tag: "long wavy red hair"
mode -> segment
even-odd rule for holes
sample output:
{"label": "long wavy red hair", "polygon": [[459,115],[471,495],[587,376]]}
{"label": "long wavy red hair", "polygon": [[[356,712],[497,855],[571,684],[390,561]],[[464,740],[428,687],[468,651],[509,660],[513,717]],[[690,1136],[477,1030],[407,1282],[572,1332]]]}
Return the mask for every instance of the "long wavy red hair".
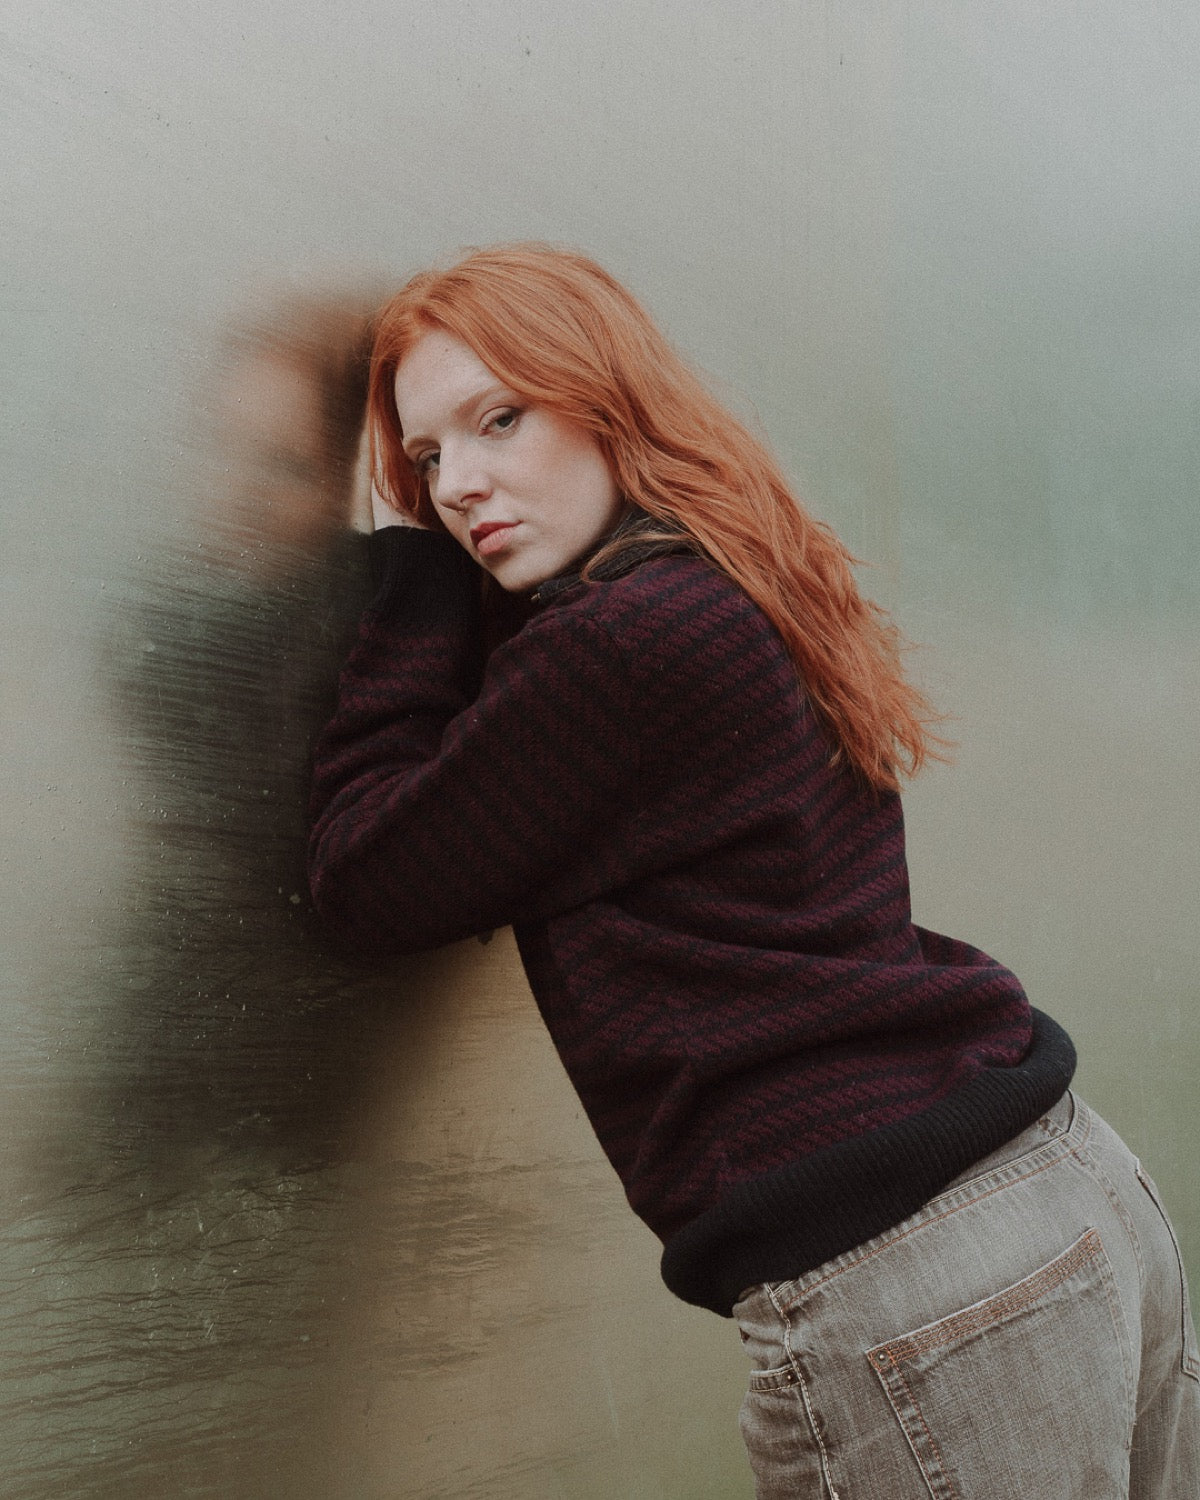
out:
{"label": "long wavy red hair", "polygon": [[387,500],[425,526],[441,527],[424,485],[405,455],[394,395],[395,371],[410,349],[427,332],[437,328],[461,340],[513,391],[576,422],[595,436],[625,498],[676,538],[681,533],[731,577],[771,620],[785,642],[813,704],[833,737],[835,748],[872,786],[896,789],[899,773],[913,774],[941,742],[930,730],[938,716],[900,669],[900,633],[883,611],[860,595],[852,573],[853,558],[829,527],[803,509],[767,448],[713,396],[672,348],[634,297],[599,265],[578,253],[537,243],[476,250],[448,269],[418,273],[383,309],[379,316],[370,372],[368,416],[374,481]]}

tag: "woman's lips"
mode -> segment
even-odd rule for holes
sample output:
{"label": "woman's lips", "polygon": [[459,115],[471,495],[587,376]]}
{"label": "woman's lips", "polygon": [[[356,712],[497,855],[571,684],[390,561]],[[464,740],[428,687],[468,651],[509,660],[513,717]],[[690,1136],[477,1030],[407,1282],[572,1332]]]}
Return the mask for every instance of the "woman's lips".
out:
{"label": "woman's lips", "polygon": [[480,557],[492,556],[505,548],[518,523],[496,523],[483,523],[471,530],[470,535],[476,551]]}

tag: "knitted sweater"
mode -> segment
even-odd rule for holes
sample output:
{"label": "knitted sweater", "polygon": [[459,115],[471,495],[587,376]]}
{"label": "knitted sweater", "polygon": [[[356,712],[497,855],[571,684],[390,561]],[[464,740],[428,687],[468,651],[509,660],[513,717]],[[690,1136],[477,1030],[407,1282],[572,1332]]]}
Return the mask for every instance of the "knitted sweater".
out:
{"label": "knitted sweater", "polygon": [[844,766],[830,766],[830,746],[774,627],[723,572],[697,556],[659,557],[610,582],[569,586],[483,662],[477,565],[447,536],[397,527],[375,538],[383,579],[341,680],[338,707],[315,756],[310,874],[315,905],[341,946],[379,957],[436,946],[511,922],[535,1000],[584,1107],[634,1209],[664,1242],[663,1277],[680,1297],[726,1315],[746,1285],[793,1277],[889,1228],[1054,1105],[1071,1079],[1074,1049],[1056,1024],[1032,1010],[1015,975],[972,947],[912,925],[900,799],[865,788]]}

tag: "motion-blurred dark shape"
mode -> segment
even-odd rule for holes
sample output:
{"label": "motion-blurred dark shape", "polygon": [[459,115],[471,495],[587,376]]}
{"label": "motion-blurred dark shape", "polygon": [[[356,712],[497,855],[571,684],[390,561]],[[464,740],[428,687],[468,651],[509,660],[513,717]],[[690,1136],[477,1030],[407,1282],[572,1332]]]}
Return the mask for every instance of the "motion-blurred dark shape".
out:
{"label": "motion-blurred dark shape", "polygon": [[329,705],[338,663],[366,593],[362,538],[354,529],[370,320],[361,306],[302,299],[235,336],[212,403],[223,489],[196,508],[195,541],[144,563],[108,649],[103,675],[114,685],[116,716],[132,786],[130,865],[125,919],[109,950],[108,1048],[97,1104],[119,1122],[124,1147],[146,1153],[264,1136],[290,1151],[336,1133],[352,1025],[344,1004],[330,1004],[347,978],[309,933],[303,867],[305,782],[311,742]]}
{"label": "motion-blurred dark shape", "polygon": [[128,804],[116,915],[91,940],[84,969],[65,982],[63,956],[47,954],[47,993],[58,983],[75,1018],[36,1089],[0,1255],[5,1497],[226,1495],[241,1498],[332,1493],[319,1467],[330,1460],[328,1385],[337,1386],[338,1311],[354,1194],[341,1170],[377,1012],[370,980],[329,956],[309,927],[303,866],[305,781],[311,742],[330,704],[338,664],[368,589],[363,538],[353,527],[366,483],[360,452],[371,316],[364,301],[304,297],[233,335],[199,408],[209,429],[184,543],[162,542],[131,566],[100,633],[96,666]]}

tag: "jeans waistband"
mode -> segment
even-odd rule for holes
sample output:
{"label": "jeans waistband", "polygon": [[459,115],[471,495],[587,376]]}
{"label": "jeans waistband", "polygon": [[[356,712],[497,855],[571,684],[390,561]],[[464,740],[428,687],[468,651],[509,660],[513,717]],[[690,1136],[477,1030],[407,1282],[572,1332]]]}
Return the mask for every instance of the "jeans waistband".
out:
{"label": "jeans waistband", "polygon": [[1051,1143],[1058,1142],[1067,1150],[1083,1143],[1091,1129],[1091,1116],[1086,1105],[1068,1090],[1053,1108],[1024,1130],[996,1150],[972,1165],[946,1186],[935,1198],[940,1198],[961,1186]]}
{"label": "jeans waistband", "polygon": [[[907,1225],[911,1226],[949,1212],[994,1189],[1048,1167],[1082,1145],[1092,1131],[1093,1118],[1085,1103],[1068,1090],[1053,1108],[1019,1134],[960,1174],[908,1219],[884,1233],[878,1240],[887,1240]],[[867,1247],[859,1246],[787,1283],[791,1293],[798,1294],[826,1279],[831,1272],[858,1259]],[[739,1301],[757,1292],[757,1287],[746,1288]],[[985,1185],[980,1180],[987,1177],[994,1179]]]}

